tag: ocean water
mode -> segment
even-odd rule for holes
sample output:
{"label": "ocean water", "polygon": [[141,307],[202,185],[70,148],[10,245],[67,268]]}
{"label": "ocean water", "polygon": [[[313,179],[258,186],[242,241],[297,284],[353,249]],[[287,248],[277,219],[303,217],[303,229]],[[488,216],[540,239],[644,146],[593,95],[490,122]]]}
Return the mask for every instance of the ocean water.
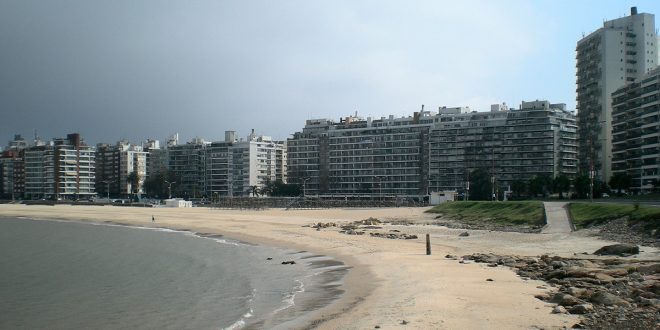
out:
{"label": "ocean water", "polygon": [[[187,232],[71,222],[46,221],[0,217],[0,329],[225,329],[288,328],[307,312],[325,306],[341,294],[341,279],[348,270],[341,262],[299,251],[290,251],[232,241],[219,236]],[[295,265],[281,265],[282,261],[296,260]]]}

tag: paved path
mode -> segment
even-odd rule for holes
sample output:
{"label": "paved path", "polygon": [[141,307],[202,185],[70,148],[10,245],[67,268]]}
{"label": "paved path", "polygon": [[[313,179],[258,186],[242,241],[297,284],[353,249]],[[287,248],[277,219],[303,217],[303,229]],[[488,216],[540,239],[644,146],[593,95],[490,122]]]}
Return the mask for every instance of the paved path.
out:
{"label": "paved path", "polygon": [[571,223],[569,219],[568,212],[565,207],[568,202],[543,202],[546,214],[547,225],[542,229],[541,233],[569,233],[573,230]]}

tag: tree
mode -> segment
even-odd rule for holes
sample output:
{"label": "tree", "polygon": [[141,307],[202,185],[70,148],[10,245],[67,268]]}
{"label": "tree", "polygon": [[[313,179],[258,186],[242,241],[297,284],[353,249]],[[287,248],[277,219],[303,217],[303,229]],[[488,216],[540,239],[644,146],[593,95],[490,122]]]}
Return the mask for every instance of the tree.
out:
{"label": "tree", "polygon": [[134,172],[129,173],[127,177],[127,181],[131,184],[131,193],[136,194],[138,194],[140,190],[140,183],[141,177],[138,172],[132,171]]}
{"label": "tree", "polygon": [[529,180],[529,190],[533,197],[540,195],[544,197],[547,196],[547,192],[550,190],[551,182],[552,181],[548,175],[542,174],[540,175],[536,175]]}
{"label": "tree", "polygon": [[610,178],[609,183],[610,187],[617,190],[617,195],[621,196],[622,192],[622,190],[629,190],[630,187],[632,183],[632,177],[629,175],[625,173],[621,172],[617,172]]}
{"label": "tree", "polygon": [[492,200],[492,191],[491,176],[487,170],[483,169],[477,169],[470,173],[470,185],[469,200]]}
{"label": "tree", "polygon": [[577,195],[578,198],[587,198],[590,192],[590,187],[591,181],[588,175],[583,174],[573,179],[573,186]]}
{"label": "tree", "polygon": [[522,197],[527,195],[527,184],[525,181],[521,180],[514,180],[511,185],[511,189],[515,198],[522,198]]}
{"label": "tree", "polygon": [[557,176],[553,181],[553,191],[559,194],[559,198],[563,198],[563,192],[568,192],[570,188],[570,179],[565,175],[564,174]]}

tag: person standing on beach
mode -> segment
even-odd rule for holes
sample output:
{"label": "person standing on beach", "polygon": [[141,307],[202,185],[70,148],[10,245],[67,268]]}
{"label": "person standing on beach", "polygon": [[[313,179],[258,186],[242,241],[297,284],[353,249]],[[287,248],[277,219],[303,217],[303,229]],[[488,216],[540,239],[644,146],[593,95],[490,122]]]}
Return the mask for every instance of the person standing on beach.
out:
{"label": "person standing on beach", "polygon": [[152,222],[155,222],[155,218],[152,214]]}

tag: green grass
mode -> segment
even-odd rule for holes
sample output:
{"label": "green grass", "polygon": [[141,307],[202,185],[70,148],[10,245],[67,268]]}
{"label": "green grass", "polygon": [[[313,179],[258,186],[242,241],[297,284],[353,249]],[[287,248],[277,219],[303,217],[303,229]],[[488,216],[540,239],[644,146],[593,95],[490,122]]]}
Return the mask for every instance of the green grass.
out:
{"label": "green grass", "polygon": [[503,225],[534,226],[541,226],[544,224],[543,215],[543,203],[539,201],[524,201],[520,202],[516,201],[507,202],[471,201],[458,201],[443,203],[426,212],[437,214],[469,223],[486,222],[492,222]]}
{"label": "green grass", "polygon": [[627,216],[632,224],[641,224],[647,230],[660,229],[660,208],[654,207],[637,206],[626,204],[605,204],[583,203],[571,203],[569,207],[570,213],[573,222],[578,229],[602,223]]}

